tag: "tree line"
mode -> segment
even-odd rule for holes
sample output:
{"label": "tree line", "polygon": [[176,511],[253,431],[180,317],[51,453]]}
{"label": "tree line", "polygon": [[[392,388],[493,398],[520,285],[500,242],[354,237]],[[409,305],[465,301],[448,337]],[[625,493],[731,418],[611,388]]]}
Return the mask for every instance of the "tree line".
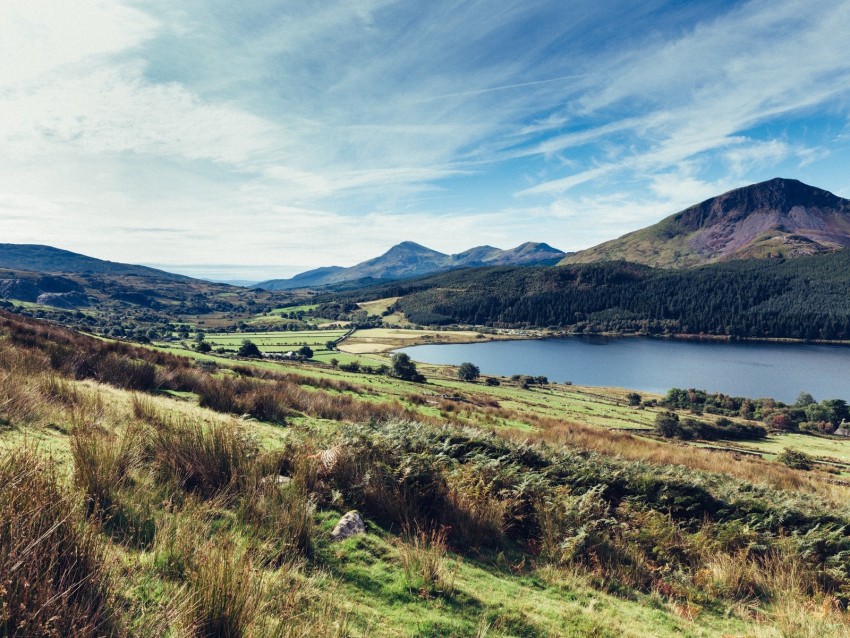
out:
{"label": "tree line", "polygon": [[553,267],[497,268],[469,269],[366,289],[349,295],[360,300],[394,296],[402,297],[391,311],[402,310],[410,321],[425,325],[461,324],[510,328],[536,327],[581,332],[611,332],[653,334],[687,333],[748,338],[789,338],[811,340],[850,340],[850,249],[833,254],[794,258],[738,261],[680,270],[657,269],[623,261]]}

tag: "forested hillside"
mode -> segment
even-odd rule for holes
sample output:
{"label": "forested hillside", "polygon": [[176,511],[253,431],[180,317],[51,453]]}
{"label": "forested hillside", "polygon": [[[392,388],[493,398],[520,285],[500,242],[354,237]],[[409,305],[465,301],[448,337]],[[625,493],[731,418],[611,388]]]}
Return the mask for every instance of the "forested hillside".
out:
{"label": "forested hillside", "polygon": [[617,262],[525,269],[498,268],[459,271],[410,282],[360,291],[360,298],[400,296],[397,306],[412,321],[423,324],[445,324],[454,323],[508,327],[556,327],[579,331],[604,331],[705,334],[750,337],[842,340],[850,338],[850,250],[831,254],[788,259],[754,260],[716,264],[688,270],[662,270],[625,262]]}

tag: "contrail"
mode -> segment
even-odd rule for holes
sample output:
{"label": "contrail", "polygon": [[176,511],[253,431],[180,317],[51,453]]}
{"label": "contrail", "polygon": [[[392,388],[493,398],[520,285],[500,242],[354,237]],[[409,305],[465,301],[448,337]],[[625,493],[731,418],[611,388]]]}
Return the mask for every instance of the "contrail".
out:
{"label": "contrail", "polygon": [[415,102],[424,102],[448,98],[475,95],[505,90],[525,87],[557,82],[570,79],[588,77],[590,74],[576,74],[547,79],[507,85],[476,90],[467,91],[445,94],[421,99]]}

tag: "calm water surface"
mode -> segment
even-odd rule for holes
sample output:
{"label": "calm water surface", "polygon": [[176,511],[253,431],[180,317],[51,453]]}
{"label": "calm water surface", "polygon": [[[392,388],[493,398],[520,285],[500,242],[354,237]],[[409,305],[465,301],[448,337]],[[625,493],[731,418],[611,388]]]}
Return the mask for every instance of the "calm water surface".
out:
{"label": "calm water surface", "polygon": [[509,376],[513,374],[544,375],[554,382],[571,381],[576,384],[621,387],[650,392],[664,393],[672,387],[704,389],[708,391],[748,397],[771,397],[786,402],[793,402],[801,391],[808,391],[818,400],[833,398],[850,399],[850,346],[700,341],[682,341],[646,338],[569,337],[553,339],[486,342],[482,343],[415,346],[401,349],[417,361],[439,364],[458,364],[469,361],[479,366],[483,374]]}

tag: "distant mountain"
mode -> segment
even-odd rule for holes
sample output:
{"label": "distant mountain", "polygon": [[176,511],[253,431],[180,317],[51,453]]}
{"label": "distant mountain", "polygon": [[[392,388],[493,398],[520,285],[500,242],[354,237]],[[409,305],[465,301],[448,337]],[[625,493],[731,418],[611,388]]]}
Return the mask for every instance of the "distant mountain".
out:
{"label": "distant mountain", "polygon": [[281,290],[335,285],[362,280],[372,282],[391,281],[422,276],[460,268],[502,265],[551,265],[559,262],[566,254],[544,243],[527,242],[513,249],[503,250],[489,246],[476,247],[455,255],[448,255],[409,241],[405,241],[393,247],[382,255],[348,268],[334,266],[315,269],[297,275],[289,279],[279,279],[262,282],[252,287],[268,290]]}
{"label": "distant mountain", "polygon": [[776,178],[768,181],[733,190],[686,209],[648,227],[565,257],[560,264],[588,263],[598,261],[625,260],[659,267],[686,267],[716,262],[748,258],[787,257],[833,252],[850,245],[850,201],[823,190],[792,179]]}
{"label": "distant mountain", "polygon": [[189,277],[143,266],[133,265],[103,260],[44,245],[18,244],[0,244],[0,268],[22,271],[31,271],[45,273],[125,275],[181,281],[192,281]]}

